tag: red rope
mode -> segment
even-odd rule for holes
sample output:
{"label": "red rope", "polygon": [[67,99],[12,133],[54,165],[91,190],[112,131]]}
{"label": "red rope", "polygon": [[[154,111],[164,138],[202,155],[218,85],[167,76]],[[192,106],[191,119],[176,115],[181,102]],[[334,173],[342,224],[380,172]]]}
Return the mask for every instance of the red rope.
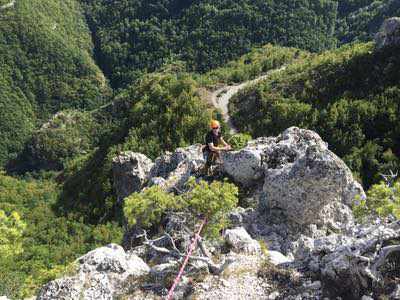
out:
{"label": "red rope", "polygon": [[199,229],[194,238],[191,244],[190,244],[188,252],[182,265],[177,276],[174,281],[174,282],[169,291],[166,299],[168,300],[172,300],[173,296],[174,290],[179,282],[186,266],[193,251],[194,250],[198,240],[200,238],[200,234],[206,222],[206,219],[204,219],[201,224]]}

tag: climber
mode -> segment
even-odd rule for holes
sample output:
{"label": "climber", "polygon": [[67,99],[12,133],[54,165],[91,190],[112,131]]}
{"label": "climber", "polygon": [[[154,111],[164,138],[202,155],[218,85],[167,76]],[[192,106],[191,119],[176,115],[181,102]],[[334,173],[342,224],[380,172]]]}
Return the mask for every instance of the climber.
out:
{"label": "climber", "polygon": [[[231,146],[227,143],[224,140],[221,133],[220,123],[216,120],[212,120],[210,124],[211,130],[207,134],[205,138],[205,145],[203,149],[203,152],[206,162],[204,169],[204,174],[208,174],[210,166],[220,160],[220,151],[227,151],[231,150]],[[222,143],[223,147],[218,146]]]}

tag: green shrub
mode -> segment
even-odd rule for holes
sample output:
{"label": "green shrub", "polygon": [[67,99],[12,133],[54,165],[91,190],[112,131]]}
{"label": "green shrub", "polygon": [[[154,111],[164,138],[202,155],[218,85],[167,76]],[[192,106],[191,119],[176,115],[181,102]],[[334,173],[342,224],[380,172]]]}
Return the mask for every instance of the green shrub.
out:
{"label": "green shrub", "polygon": [[181,199],[163,191],[159,186],[153,186],[140,193],[134,193],[124,200],[124,214],[129,224],[134,225],[138,224],[144,228],[148,228],[160,221],[163,214],[167,211],[182,208]]}
{"label": "green shrub", "polygon": [[362,199],[358,196],[356,200],[356,203],[353,207],[353,211],[356,217],[360,220],[362,220],[369,215],[373,215],[381,217],[386,217],[390,215],[395,217],[396,219],[400,219],[400,180],[397,180],[391,188],[383,182],[374,185],[368,190],[366,199]]}
{"label": "green shrub", "polygon": [[247,144],[252,138],[251,135],[243,133],[240,133],[232,135],[227,142],[231,145],[233,150],[238,150],[244,148]]}
{"label": "green shrub", "polygon": [[8,215],[2,210],[0,210],[0,244],[1,260],[9,259],[10,257],[14,257],[18,255],[23,252],[22,245],[22,241],[23,233],[25,229],[26,225],[21,219],[19,214],[15,211]]}
{"label": "green shrub", "polygon": [[43,284],[55,278],[73,261],[78,257],[97,247],[113,242],[119,243],[122,238],[122,228],[114,223],[95,225],[86,224],[76,215],[70,214],[63,216],[56,214],[53,209],[59,194],[59,187],[53,181],[43,180],[25,180],[13,178],[0,172],[0,294],[13,298],[21,299],[32,296]]}
{"label": "green shrub", "polygon": [[146,228],[160,224],[162,217],[169,212],[186,210],[195,218],[204,216],[207,220],[207,224],[204,230],[203,234],[213,238],[218,237],[219,231],[227,225],[226,214],[236,206],[238,201],[238,189],[235,185],[225,182],[214,181],[210,185],[204,181],[197,183],[192,177],[188,183],[189,191],[179,196],[175,196],[171,194],[167,193],[156,186],[151,187],[140,193],[135,193],[125,199],[124,209],[125,217],[131,225],[138,224]]}

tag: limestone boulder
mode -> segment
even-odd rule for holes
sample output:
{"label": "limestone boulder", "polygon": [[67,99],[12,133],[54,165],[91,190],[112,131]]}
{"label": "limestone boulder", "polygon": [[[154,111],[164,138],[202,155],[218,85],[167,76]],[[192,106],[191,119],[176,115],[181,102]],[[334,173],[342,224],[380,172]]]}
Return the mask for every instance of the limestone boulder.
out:
{"label": "limestone boulder", "polygon": [[252,239],[251,237],[243,227],[237,227],[239,228],[230,229],[226,230],[224,237],[226,242],[234,251],[238,253],[253,254],[261,254],[261,248],[257,240]]}
{"label": "limestone boulder", "polygon": [[291,127],[277,137],[260,138],[248,143],[247,147],[239,151],[228,152],[223,155],[223,169],[235,182],[248,188],[257,185],[262,185],[262,190],[257,196],[260,206],[269,210],[280,210],[291,222],[302,225],[315,224],[319,226],[328,226],[338,229],[351,226],[353,222],[353,217],[350,207],[356,196],[365,197],[365,193],[359,183],[355,181],[350,170],[341,159],[329,150],[327,145],[318,134],[312,131]]}
{"label": "limestone boulder", "polygon": [[151,160],[144,155],[140,153],[136,153],[129,151],[121,154],[114,158],[112,162],[112,167],[114,183],[114,187],[119,201],[123,200],[126,197],[135,192],[140,192],[147,183],[149,179],[149,175],[152,168],[154,164]]}
{"label": "limestone boulder", "polygon": [[251,142],[244,149],[237,151],[222,152],[221,155],[223,163],[223,171],[232,178],[237,183],[245,187],[253,186],[259,180],[263,178],[263,151],[276,140],[273,138],[261,138]]}
{"label": "limestone boulder", "polygon": [[122,247],[114,244],[111,244],[92,251],[83,256],[76,261],[77,265],[76,274],[52,281],[42,287],[37,298],[38,300],[53,299],[85,299],[89,300],[102,299],[114,299],[128,290],[134,288],[138,281],[149,273],[150,269],[142,259],[133,254],[127,254]]}
{"label": "limestone boulder", "polygon": [[167,152],[156,159],[150,173],[150,177],[161,177],[167,179],[170,175],[173,172],[184,162],[190,162],[193,164],[199,164],[204,163],[204,160],[202,152],[202,145],[197,144],[182,148],[177,148],[173,153]]}

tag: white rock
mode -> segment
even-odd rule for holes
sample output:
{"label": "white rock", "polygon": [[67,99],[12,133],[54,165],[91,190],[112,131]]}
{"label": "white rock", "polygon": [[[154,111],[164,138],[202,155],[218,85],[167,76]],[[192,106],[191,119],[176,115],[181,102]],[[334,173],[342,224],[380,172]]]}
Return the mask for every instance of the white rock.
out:
{"label": "white rock", "polygon": [[266,207],[272,209],[276,208],[281,209],[290,220],[302,225],[311,224],[323,225],[330,224],[337,224],[341,225],[353,223],[353,217],[349,206],[357,192],[364,196],[364,192],[358,183],[353,179],[351,171],[340,158],[327,149],[326,145],[316,133],[308,130],[304,130],[292,127],[288,129],[278,138],[277,143],[268,149],[267,160],[268,167],[265,171],[265,178],[263,190],[264,196],[261,201],[265,201]]}
{"label": "white rock", "polygon": [[114,187],[119,201],[123,200],[126,197],[135,192],[139,192],[144,186],[147,182],[149,178],[150,171],[153,166],[153,162],[148,158],[144,155],[140,153],[136,153],[128,151],[121,154],[113,159],[112,164]]}
{"label": "white rock", "polygon": [[271,293],[268,297],[269,300],[275,300],[278,296],[279,298],[280,293],[278,291],[274,291],[276,292]]}
{"label": "white rock", "polygon": [[318,290],[321,289],[322,286],[321,281],[315,281],[313,282],[307,282],[303,284],[303,288],[304,287],[308,289],[314,290]]}
{"label": "white rock", "polygon": [[231,176],[236,182],[244,186],[250,186],[263,177],[262,158],[262,154],[263,146],[250,147],[249,146],[239,151],[225,152],[222,153],[223,167],[224,172]]}
{"label": "white rock", "polygon": [[292,262],[292,260],[291,260],[280,252],[276,251],[269,250],[268,253],[270,262],[275,265],[279,265],[280,264]]}
{"label": "white rock", "polygon": [[126,254],[122,247],[114,244],[111,244],[91,251],[77,260],[79,264],[78,270],[76,275],[55,280],[50,282],[41,288],[37,299],[66,299],[85,299],[89,300],[100,299],[112,299],[121,294],[127,289],[132,288],[136,280],[148,274],[150,269],[140,258],[133,254]]}
{"label": "white rock", "polygon": [[238,228],[226,230],[224,238],[228,245],[232,247],[234,251],[239,253],[256,254],[261,254],[261,248],[257,240],[252,239],[251,237],[243,227],[238,227]]}
{"label": "white rock", "polygon": [[391,293],[390,298],[393,299],[399,300],[400,298],[400,284],[397,284],[393,292]]}

